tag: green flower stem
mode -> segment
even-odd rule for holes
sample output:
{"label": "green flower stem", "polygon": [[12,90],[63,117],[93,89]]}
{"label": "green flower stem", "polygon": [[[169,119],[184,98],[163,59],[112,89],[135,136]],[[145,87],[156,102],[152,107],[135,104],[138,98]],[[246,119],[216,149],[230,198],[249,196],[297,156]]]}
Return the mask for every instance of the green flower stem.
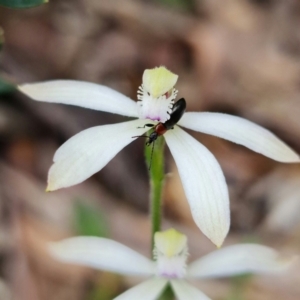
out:
{"label": "green flower stem", "polygon": [[[151,256],[153,252],[154,242],[154,233],[161,230],[162,203],[162,195],[164,183],[164,151],[165,141],[163,137],[159,137],[155,142],[154,146],[145,146],[145,154],[147,165],[149,170],[150,184],[150,209],[152,226],[151,243]],[[158,300],[174,300],[174,294],[172,290],[169,285],[162,294]],[[153,148],[153,154],[151,153]]]}
{"label": "green flower stem", "polygon": [[[147,165],[149,169],[150,185],[150,208],[152,227],[151,242],[151,254],[153,249],[154,243],[154,236],[155,232],[160,231],[161,227],[161,221],[162,197],[162,193],[164,182],[164,148],[165,142],[163,137],[159,137],[155,142],[154,146],[145,146],[145,153]],[[153,153],[151,152],[153,148]]]}

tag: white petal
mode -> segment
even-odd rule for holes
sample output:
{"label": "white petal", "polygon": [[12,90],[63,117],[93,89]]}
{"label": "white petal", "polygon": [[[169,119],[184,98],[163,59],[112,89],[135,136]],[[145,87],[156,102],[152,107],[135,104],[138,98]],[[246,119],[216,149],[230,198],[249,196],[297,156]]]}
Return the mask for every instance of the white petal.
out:
{"label": "white petal", "polygon": [[171,285],[178,300],[211,300],[206,295],[199,290],[192,286],[186,282],[182,280],[172,280],[171,283]]}
{"label": "white petal", "polygon": [[244,273],[264,273],[281,271],[285,269],[289,266],[292,260],[283,260],[280,256],[278,252],[271,248],[264,246],[252,244],[240,244],[223,248],[213,252],[192,263],[188,268],[187,273],[187,277],[199,278],[218,277],[231,276]]}
{"label": "white petal", "polygon": [[136,119],[138,120],[115,124],[93,127],[85,130],[72,137],[57,150],[54,157],[54,163],[49,171],[47,191],[52,191],[57,189],[74,185],[79,183],[85,180],[104,167],[118,152],[135,139],[133,136],[141,135],[149,129],[147,128],[138,128],[139,126],[143,126],[145,124],[145,120]]}
{"label": "white petal", "polygon": [[113,299],[116,300],[141,300],[139,299],[146,300],[156,300],[160,296],[164,289],[168,281],[166,279],[162,278],[152,278],[128,290],[124,293]]}
{"label": "white petal", "polygon": [[178,124],[187,128],[201,132],[214,135],[247,147],[254,151],[262,154],[277,161],[289,163],[290,162],[300,162],[299,155],[292,150],[283,142],[272,133],[264,128],[254,123],[242,118],[220,113],[208,113],[210,112],[198,113],[190,112],[185,114],[178,123]]}
{"label": "white petal", "polygon": [[175,125],[174,130],[169,130],[165,135],[166,141],[175,160],[182,182],[191,209],[192,215],[196,223],[205,235],[214,243],[220,247],[228,232],[230,224],[229,197],[227,187],[223,173],[217,161],[211,153],[201,144],[191,136]]}
{"label": "white petal", "polygon": [[49,249],[52,256],[58,260],[63,262],[87,266],[102,270],[110,271],[121,274],[150,276],[154,274],[155,270],[155,266],[154,262],[124,245],[110,239],[95,237],[76,237],[68,239],[62,241],[50,244]]}
{"label": "white petal", "polygon": [[72,80],[55,80],[53,81],[48,81],[44,82],[20,85],[18,89],[32,99],[45,102],[69,104],[92,109],[133,117],[138,117],[138,108],[136,102],[122,94],[108,87],[94,83]]}

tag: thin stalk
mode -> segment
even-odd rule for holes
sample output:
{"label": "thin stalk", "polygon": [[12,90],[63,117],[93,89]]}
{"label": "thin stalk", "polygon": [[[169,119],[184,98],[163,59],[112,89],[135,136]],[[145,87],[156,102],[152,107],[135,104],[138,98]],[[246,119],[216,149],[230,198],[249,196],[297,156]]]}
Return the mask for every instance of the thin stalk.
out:
{"label": "thin stalk", "polygon": [[[154,233],[161,230],[162,202],[162,193],[164,182],[164,148],[165,142],[163,137],[160,137],[155,141],[154,148],[151,147],[154,145],[149,146],[145,146],[145,156],[149,171],[150,183],[150,210],[152,227],[151,232],[151,255],[153,250],[154,242]],[[152,148],[154,153],[152,155]]]}
{"label": "thin stalk", "polygon": [[[163,137],[159,137],[155,142],[155,144],[150,146],[145,146],[145,154],[147,165],[149,170],[150,184],[150,209],[152,229],[151,230],[151,255],[153,255],[154,241],[154,233],[161,230],[162,204],[162,197],[164,182],[164,151],[165,141]],[[165,290],[159,298],[159,300],[174,300],[174,294],[169,284]]]}

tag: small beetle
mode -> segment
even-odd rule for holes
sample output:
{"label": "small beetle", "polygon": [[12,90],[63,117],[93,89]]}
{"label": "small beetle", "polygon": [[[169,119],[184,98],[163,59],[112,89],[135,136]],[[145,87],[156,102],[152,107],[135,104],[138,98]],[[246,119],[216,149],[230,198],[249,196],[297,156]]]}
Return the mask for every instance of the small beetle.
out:
{"label": "small beetle", "polygon": [[174,126],[181,118],[185,111],[186,107],[186,102],[184,98],[181,98],[174,104],[173,109],[170,115],[170,119],[163,123],[161,122],[155,125],[151,124],[145,124],[144,126],[150,127],[154,127],[154,131],[148,136],[148,140],[146,144],[148,146],[152,144],[157,138],[165,133],[169,130],[174,128]]}
{"label": "small beetle", "polygon": [[[186,102],[184,98],[180,98],[174,105],[172,111],[170,115],[170,119],[163,123],[161,122],[155,125],[151,124],[145,124],[142,128],[146,127],[150,127],[154,129],[154,130],[149,136],[145,135],[139,136],[137,137],[142,137],[149,138],[145,145],[150,146],[153,142],[153,145],[151,155],[151,160],[152,162],[152,157],[154,146],[154,144],[158,137],[164,134],[169,130],[174,128],[174,125],[178,123],[185,111],[186,107]],[[151,165],[151,161],[150,164],[149,169],[150,171]]]}

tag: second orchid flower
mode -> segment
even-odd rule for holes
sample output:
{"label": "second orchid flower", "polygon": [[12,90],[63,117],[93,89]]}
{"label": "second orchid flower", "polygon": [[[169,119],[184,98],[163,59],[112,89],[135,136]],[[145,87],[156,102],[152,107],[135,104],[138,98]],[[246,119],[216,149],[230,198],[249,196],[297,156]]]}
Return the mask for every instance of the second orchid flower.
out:
{"label": "second orchid flower", "polygon": [[258,274],[269,273],[280,273],[288,269],[294,263],[294,258],[288,259],[282,259],[278,252],[271,248],[254,244],[237,244],[212,252],[186,266],[188,252],[187,237],[183,234],[173,229],[162,232],[155,233],[154,262],[133,250],[115,241],[109,239],[93,237],[77,237],[64,240],[50,245],[49,250],[53,257],[62,262],[92,267],[97,269],[109,271],[125,275],[136,275],[150,278],[120,295],[114,300],[125,300],[142,299],[153,300],[158,299],[166,286],[170,284],[178,300],[209,300],[211,299],[186,281],[192,279],[198,279],[228,277],[248,273]]}

